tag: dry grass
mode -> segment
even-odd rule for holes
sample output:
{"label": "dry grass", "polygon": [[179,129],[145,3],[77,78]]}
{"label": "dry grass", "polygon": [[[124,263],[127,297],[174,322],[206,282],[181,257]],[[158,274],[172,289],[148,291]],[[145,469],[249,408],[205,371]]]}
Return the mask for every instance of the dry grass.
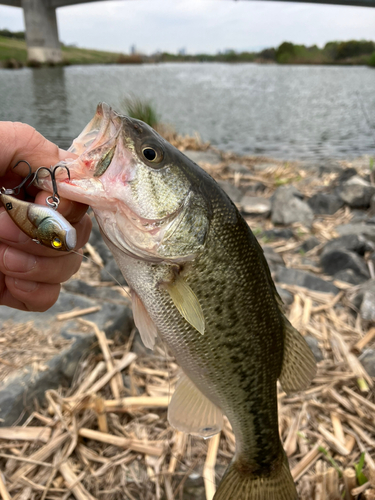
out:
{"label": "dry grass", "polygon": [[[101,354],[90,353],[81,364],[70,388],[47,392],[48,408],[33,413],[23,426],[11,428],[0,433],[0,493],[4,499],[22,500],[99,499],[111,500],[121,499],[168,500],[185,498],[184,487],[195,475],[203,476],[207,500],[212,500],[216,483],[234,454],[235,439],[227,419],[222,433],[207,441],[180,433],[168,425],[166,409],[178,376],[178,367],[162,346],[157,347],[153,356],[138,356],[132,352],[133,331],[127,345],[108,341],[95,325],[82,318],[81,323],[96,333]],[[300,497],[305,500],[375,499],[375,404],[374,381],[365,371],[358,358],[365,348],[375,347],[375,329],[356,316],[350,308],[348,296],[354,290],[350,284],[335,282],[340,291],[337,296],[312,291],[294,286],[282,285],[294,295],[294,300],[287,312],[289,319],[304,334],[316,337],[324,358],[319,364],[317,376],[307,391],[288,396],[279,389],[279,421],[280,433]],[[240,160],[249,166],[249,174],[239,176],[229,171],[226,164],[234,158],[223,154],[223,164],[206,168],[217,177],[237,183],[264,182],[270,195],[280,183],[292,182],[309,195],[311,187],[296,165],[286,166],[279,162],[267,171],[257,172],[251,170],[255,160],[250,158]],[[300,255],[294,251],[312,233],[296,224],[297,239],[268,243],[281,255],[288,266],[304,269]],[[312,231],[323,243],[335,236],[335,226],[350,221],[350,211],[342,209],[333,216],[316,218]],[[316,248],[304,255],[317,262],[308,269],[320,275]],[[248,220],[252,227],[272,227],[271,223],[254,218]],[[101,268],[98,263],[87,265],[88,275],[93,276],[92,270]],[[329,178],[320,178],[320,185],[334,178],[330,173]],[[87,248],[87,253],[95,257],[95,250]]]}
{"label": "dry grass", "polygon": [[28,365],[32,365],[34,372],[42,371],[46,369],[45,362],[52,357],[57,354],[64,348],[71,344],[72,341],[63,338],[57,335],[49,332],[39,330],[34,327],[32,322],[16,325],[11,322],[6,322],[0,328],[0,383],[16,370],[18,370]]}

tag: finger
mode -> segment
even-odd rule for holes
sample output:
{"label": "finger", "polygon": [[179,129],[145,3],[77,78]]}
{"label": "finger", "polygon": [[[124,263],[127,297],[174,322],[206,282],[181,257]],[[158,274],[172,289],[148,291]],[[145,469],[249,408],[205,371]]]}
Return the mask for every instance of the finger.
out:
{"label": "finger", "polygon": [[[87,211],[88,206],[83,204],[71,201],[61,197],[58,211],[71,223],[75,223],[80,221]],[[39,191],[35,199],[35,203],[39,204],[46,205],[46,199],[52,194],[46,191]]]}
{"label": "finger", "polygon": [[[2,149],[0,159],[0,177],[10,166],[14,166],[19,160],[27,160],[31,165],[34,172],[38,167],[54,165],[60,161],[69,158],[76,158],[75,154],[67,152],[58,148],[58,146],[49,141],[39,133],[32,127],[26,124],[15,122],[0,122],[0,144],[2,144]],[[28,169],[27,165],[22,163],[17,168],[17,172],[24,176],[28,175]]]}
{"label": "finger", "polygon": [[22,310],[39,312],[43,312],[47,310],[57,301],[60,291],[61,286],[58,284],[44,284],[36,282],[25,281],[11,277],[5,276],[5,290],[2,296],[1,303],[6,306]]}
{"label": "finger", "polygon": [[57,259],[53,259],[48,257],[37,256],[23,252],[20,250],[4,244],[0,244],[0,271],[5,275],[27,282],[35,282],[53,284],[61,283],[68,280],[74,274],[78,271],[82,260],[82,253],[78,254],[75,253],[64,255]]}
{"label": "finger", "polygon": [[[8,245],[19,249],[26,253],[32,254],[37,256],[54,257],[54,258],[59,257],[67,253],[60,252],[35,243],[34,241],[19,229],[17,225],[13,222],[4,208],[0,208],[0,242],[6,243]],[[87,242],[90,235],[92,224],[90,217],[86,214],[78,223],[73,224],[73,226],[77,232],[77,242],[76,249],[83,247]]]}

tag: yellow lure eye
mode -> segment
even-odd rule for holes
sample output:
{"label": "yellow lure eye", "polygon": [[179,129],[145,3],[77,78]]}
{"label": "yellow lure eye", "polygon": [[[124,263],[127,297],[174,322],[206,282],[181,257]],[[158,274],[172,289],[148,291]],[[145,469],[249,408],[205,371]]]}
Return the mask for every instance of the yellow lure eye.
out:
{"label": "yellow lure eye", "polygon": [[55,248],[60,248],[62,247],[62,243],[60,239],[56,237],[52,240],[52,246]]}

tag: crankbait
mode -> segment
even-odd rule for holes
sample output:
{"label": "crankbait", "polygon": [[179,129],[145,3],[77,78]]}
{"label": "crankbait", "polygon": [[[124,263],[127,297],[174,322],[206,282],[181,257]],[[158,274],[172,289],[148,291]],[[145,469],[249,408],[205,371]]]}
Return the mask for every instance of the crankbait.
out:
{"label": "crankbait", "polygon": [[0,199],[11,218],[19,228],[36,242],[41,244],[47,247],[62,251],[70,251],[75,248],[77,241],[76,230],[57,210],[60,200],[57,190],[55,175],[56,170],[61,167],[66,168],[70,179],[69,170],[64,166],[58,165],[52,170],[42,167],[36,171],[31,182],[38,179],[38,173],[41,169],[45,169],[50,173],[53,187],[53,194],[46,199],[47,205],[43,205],[35,204],[17,199],[13,195],[18,195],[21,189],[27,182],[33,174],[30,164],[24,160],[20,160],[15,166],[22,162],[26,163],[29,168],[29,174],[18,186],[13,189],[0,188]]}

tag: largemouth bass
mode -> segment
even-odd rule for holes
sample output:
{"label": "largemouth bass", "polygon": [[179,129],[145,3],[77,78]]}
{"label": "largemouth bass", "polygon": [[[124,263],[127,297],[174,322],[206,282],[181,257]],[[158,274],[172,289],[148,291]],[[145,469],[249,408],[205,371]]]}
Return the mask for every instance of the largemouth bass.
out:
{"label": "largemouth bass", "polygon": [[236,438],[236,453],[215,493],[214,500],[296,500],[297,494],[278,432],[277,397],[277,379],[287,393],[307,388],[315,372],[315,360],[305,341],[286,318],[261,247],[233,203],[209,175],[142,122],[116,113],[107,105],[100,104],[93,119],[73,143],[71,149],[80,158],[67,162],[72,178],[58,183],[61,195],[69,199],[89,204],[93,209],[104,238],[131,289],[134,317],[145,345],[152,348],[158,336],[169,346],[183,372],[169,406],[168,419],[173,426],[188,433],[208,437],[220,431],[223,424],[223,414],[228,417]]}

